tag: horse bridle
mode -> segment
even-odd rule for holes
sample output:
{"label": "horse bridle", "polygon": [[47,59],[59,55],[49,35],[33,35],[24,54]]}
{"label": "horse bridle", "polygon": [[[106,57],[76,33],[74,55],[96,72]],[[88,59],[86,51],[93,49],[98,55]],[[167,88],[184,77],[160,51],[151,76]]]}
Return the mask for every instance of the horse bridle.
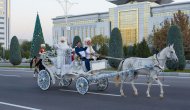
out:
{"label": "horse bridle", "polygon": [[160,65],[160,63],[158,59],[158,54],[156,54],[156,60],[158,63],[158,65],[154,65],[154,67],[158,67],[159,69],[163,71],[164,70]]}

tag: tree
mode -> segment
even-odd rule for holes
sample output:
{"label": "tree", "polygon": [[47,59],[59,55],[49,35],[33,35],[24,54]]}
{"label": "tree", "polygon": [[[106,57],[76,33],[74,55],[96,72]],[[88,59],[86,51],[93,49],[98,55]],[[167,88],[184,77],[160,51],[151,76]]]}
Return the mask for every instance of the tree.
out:
{"label": "tree", "polygon": [[98,35],[96,37],[95,35],[92,39],[92,44],[97,52],[102,55],[108,55],[108,44],[107,46],[108,42],[108,38],[106,36]]}
{"label": "tree", "polygon": [[81,39],[79,36],[75,36],[73,40],[72,48],[75,48],[77,44],[77,42],[81,42],[82,44]]}
{"label": "tree", "polygon": [[127,57],[133,57],[134,55],[134,53],[133,53],[135,49],[134,50],[133,46],[128,46],[127,49]]}
{"label": "tree", "polygon": [[27,60],[30,56],[30,55],[31,41],[25,41],[21,44],[20,48],[21,46],[21,52],[22,58],[27,58]]}
{"label": "tree", "polygon": [[10,50],[5,50],[5,58],[6,60],[10,59]]}
{"label": "tree", "polygon": [[10,63],[14,65],[19,65],[20,64],[22,59],[21,54],[20,48],[18,40],[16,36],[13,36],[12,40],[11,38],[10,51]]}
{"label": "tree", "polygon": [[30,49],[31,54],[30,57],[38,56],[39,51],[40,47],[40,45],[45,43],[43,36],[42,28],[41,25],[39,15],[37,14],[35,26],[34,33],[33,32],[33,37],[31,45],[31,51]]}
{"label": "tree", "polygon": [[0,43],[0,58],[3,58],[3,50],[2,43]]}
{"label": "tree", "polygon": [[[109,49],[108,53],[110,57],[119,58],[123,58],[123,47],[121,34],[119,29],[118,28],[114,28],[111,33],[111,35],[109,43]],[[120,60],[110,59],[108,61],[110,65],[111,66],[115,68],[117,68],[119,66]]]}
{"label": "tree", "polygon": [[167,19],[165,20],[163,25],[161,25],[162,27],[160,29],[155,27],[154,25],[153,32],[154,32],[153,37],[154,35],[153,42],[154,48],[155,48],[160,51],[161,50],[166,47],[166,41],[168,32],[170,25],[170,21]]}
{"label": "tree", "polygon": [[183,44],[185,52],[187,58],[190,58],[190,44],[189,46],[190,42],[190,25],[189,16],[185,14],[179,10],[178,12],[174,14],[174,16],[171,20],[171,25],[177,25],[180,27],[183,37],[182,35],[183,39]]}
{"label": "tree", "polygon": [[171,61],[167,61],[167,67],[170,69],[174,69],[174,70],[178,69],[183,70],[185,67],[186,63],[184,53],[183,40],[181,31],[179,27],[175,25],[171,26],[168,32],[167,42],[168,46],[170,44],[174,44],[174,48],[177,56],[178,58],[178,62]]}
{"label": "tree", "polygon": [[143,41],[139,44],[137,45],[136,54],[137,57],[147,58],[148,57],[151,55],[150,50],[147,43],[145,39],[143,39]]}
{"label": "tree", "polygon": [[108,54],[109,47],[105,44],[103,44],[98,51],[99,54],[107,56]]}
{"label": "tree", "polygon": [[138,44],[134,43],[132,53],[133,57],[137,56],[137,45]]}
{"label": "tree", "polygon": [[168,31],[171,25],[175,25],[179,26],[180,30],[181,29],[183,37],[183,44],[185,52],[185,54],[186,58],[190,59],[190,44],[189,46],[190,42],[190,25],[189,16],[185,14],[179,10],[178,11],[178,12],[174,14],[172,19],[171,20],[167,19],[164,21],[163,26],[161,23],[161,28],[158,28],[154,27],[153,32],[154,33],[153,36],[154,36],[153,40],[154,48],[155,48],[160,51],[161,50],[165,47],[166,47],[166,40],[168,35]]}
{"label": "tree", "polygon": [[123,49],[124,58],[127,58],[128,53],[128,49],[127,46],[124,46]]}
{"label": "tree", "polygon": [[51,51],[52,49],[52,47],[48,44],[46,44],[46,51]]}

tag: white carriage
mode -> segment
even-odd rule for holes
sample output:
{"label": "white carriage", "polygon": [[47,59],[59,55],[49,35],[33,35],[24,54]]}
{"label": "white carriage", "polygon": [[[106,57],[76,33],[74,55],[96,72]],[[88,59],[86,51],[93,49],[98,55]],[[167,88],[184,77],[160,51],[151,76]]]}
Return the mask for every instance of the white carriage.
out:
{"label": "white carriage", "polygon": [[95,84],[97,85],[97,89],[101,91],[105,90],[108,86],[108,78],[105,77],[101,78],[93,78],[102,73],[103,73],[102,70],[106,69],[107,65],[107,61],[106,60],[102,60],[92,61],[90,62],[91,70],[92,71],[86,72],[84,62],[80,60],[75,59],[72,63],[71,60],[71,55],[70,53],[67,57],[66,55],[66,62],[63,66],[63,70],[61,73],[61,75],[57,75],[56,56],[56,55],[51,52],[47,52],[42,55],[42,63],[45,68],[45,70],[41,70],[38,75],[37,82],[39,87],[43,90],[48,90],[50,87],[50,85],[53,85],[57,83],[58,82],[60,86],[69,86],[73,80],[74,81],[76,82],[76,88],[79,93],[84,95],[88,90],[90,84]]}

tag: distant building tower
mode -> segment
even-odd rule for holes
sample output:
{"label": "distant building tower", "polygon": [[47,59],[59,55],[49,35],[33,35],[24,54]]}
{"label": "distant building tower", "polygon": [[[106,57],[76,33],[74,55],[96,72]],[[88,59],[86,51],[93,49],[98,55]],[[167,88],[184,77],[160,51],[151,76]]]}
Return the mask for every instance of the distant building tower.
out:
{"label": "distant building tower", "polygon": [[4,48],[9,49],[10,43],[10,0],[0,0],[0,42],[3,46]]}

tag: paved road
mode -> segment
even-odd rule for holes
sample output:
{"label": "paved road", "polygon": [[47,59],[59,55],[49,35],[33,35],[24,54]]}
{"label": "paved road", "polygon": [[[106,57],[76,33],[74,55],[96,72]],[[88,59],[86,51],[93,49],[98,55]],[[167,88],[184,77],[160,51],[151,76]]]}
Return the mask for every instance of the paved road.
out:
{"label": "paved road", "polygon": [[[12,66],[12,64],[10,63],[4,63],[0,62],[0,66]],[[27,63],[22,63],[18,66],[29,66],[31,64]]]}
{"label": "paved road", "polygon": [[95,85],[90,87],[90,93],[83,95],[76,93],[76,89],[73,83],[70,87],[63,87],[63,88],[56,86],[51,87],[51,89],[47,91],[43,91],[39,89],[36,83],[36,79],[32,78],[32,73],[30,70],[16,69],[6,69],[0,68],[0,110],[190,110],[190,78],[182,77],[165,77],[163,83],[164,83],[165,97],[162,101],[159,97],[159,87],[156,85],[152,87],[151,92],[152,98],[146,98],[145,93],[147,86],[142,83],[146,82],[145,77],[140,77],[137,81],[137,87],[139,91],[139,96],[136,97],[132,95],[132,89],[130,85],[126,84],[125,87],[125,93],[128,95],[125,97],[121,97],[119,94],[119,89],[111,83],[106,91],[102,92],[96,91]]}

